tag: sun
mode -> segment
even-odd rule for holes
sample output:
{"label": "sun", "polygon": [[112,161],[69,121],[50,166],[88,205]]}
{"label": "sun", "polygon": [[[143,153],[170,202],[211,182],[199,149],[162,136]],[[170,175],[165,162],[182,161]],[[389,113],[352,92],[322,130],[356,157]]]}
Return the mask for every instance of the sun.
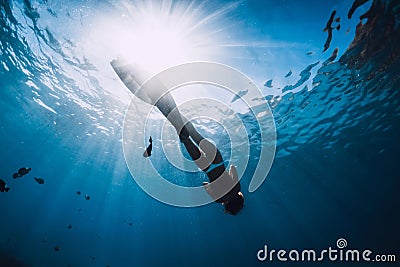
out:
{"label": "sun", "polygon": [[191,36],[184,31],[180,26],[170,22],[175,20],[178,21],[176,17],[165,17],[161,14],[155,15],[153,12],[153,15],[136,23],[134,27],[118,38],[125,40],[121,45],[120,53],[129,61],[133,61],[149,71],[154,71],[189,60],[197,53],[200,53],[195,40],[191,40]]}
{"label": "sun", "polygon": [[174,65],[197,60],[204,61],[210,60],[217,61],[224,53],[220,46],[222,26],[218,24],[224,15],[232,8],[231,6],[212,12],[207,13],[203,5],[185,1],[139,1],[134,3],[123,1],[117,7],[113,14],[101,17],[101,20],[95,23],[96,27],[90,31],[91,39],[98,41],[93,42],[91,49],[97,50],[102,49],[101,54],[106,54],[111,59],[117,57],[122,57],[127,61],[138,65],[149,73],[154,74],[164,69]]}

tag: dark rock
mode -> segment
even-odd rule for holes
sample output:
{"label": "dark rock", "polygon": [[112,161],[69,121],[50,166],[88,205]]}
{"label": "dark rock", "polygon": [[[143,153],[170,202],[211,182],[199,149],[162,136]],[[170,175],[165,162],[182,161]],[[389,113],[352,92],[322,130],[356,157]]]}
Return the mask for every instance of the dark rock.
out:
{"label": "dark rock", "polygon": [[352,6],[348,12],[348,19],[351,19],[354,13],[358,7],[369,1],[370,0],[355,0],[352,5]]}
{"label": "dark rock", "polygon": [[[375,63],[380,64],[380,71],[384,71],[390,66],[399,62],[400,56],[400,27],[396,26],[396,19],[398,19],[398,11],[400,8],[400,1],[394,1],[374,0],[369,10],[360,17],[360,22],[357,26],[356,31],[356,36],[345,53],[341,58],[340,61],[348,65],[357,69],[361,69],[366,63],[374,64]],[[363,18],[368,20],[364,25],[362,22]],[[384,61],[384,64],[379,63]]]}

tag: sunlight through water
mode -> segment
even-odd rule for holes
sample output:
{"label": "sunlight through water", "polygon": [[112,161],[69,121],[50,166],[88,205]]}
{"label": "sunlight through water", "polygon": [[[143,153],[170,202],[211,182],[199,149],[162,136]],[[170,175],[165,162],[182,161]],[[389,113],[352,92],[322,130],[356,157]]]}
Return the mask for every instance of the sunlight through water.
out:
{"label": "sunlight through water", "polygon": [[[340,0],[336,1],[256,0],[101,0],[72,1],[68,0],[0,0],[0,137],[2,148],[0,155],[0,201],[2,205],[0,225],[0,266],[110,266],[114,267],[135,266],[244,266],[281,265],[276,261],[263,263],[257,260],[257,251],[263,247],[289,249],[335,247],[335,241],[342,237],[349,241],[349,248],[365,248],[384,253],[396,253],[399,244],[400,204],[398,195],[400,166],[396,160],[400,150],[399,134],[400,130],[400,0]],[[120,57],[146,70],[146,78],[195,61],[219,63],[240,71],[262,90],[260,95],[252,95],[246,84],[236,82],[230,75],[215,74],[216,79],[228,79],[238,90],[230,91],[211,83],[183,85],[174,88],[172,93],[182,114],[192,121],[195,128],[218,147],[226,164],[236,164],[245,200],[244,209],[234,217],[224,213],[223,207],[217,203],[194,208],[179,208],[156,201],[142,189],[136,180],[156,187],[162,193],[172,193],[159,186],[152,173],[156,171],[172,184],[193,188],[200,187],[208,178],[194,164],[174,129],[157,109],[139,99],[126,88],[109,62]],[[255,193],[248,193],[255,170],[268,167],[262,156],[263,140],[261,126],[267,127],[268,112],[273,115],[276,132],[276,151],[268,177]],[[195,202],[195,194],[176,194],[178,200]],[[21,167],[32,168],[29,173],[17,179],[13,176]],[[152,136],[152,157],[142,157]],[[131,111],[132,124],[125,124],[127,109]],[[254,112],[248,112],[245,99]],[[271,112],[265,109],[265,101],[271,108]],[[190,79],[185,73],[178,78]]]}
{"label": "sunlight through water", "polygon": [[150,74],[154,74],[168,67],[195,60],[218,60],[224,55],[224,51],[217,43],[222,43],[221,39],[223,28],[224,15],[235,6],[229,5],[211,14],[206,15],[201,5],[184,1],[179,2],[167,1],[154,2],[150,1],[143,1],[135,2],[122,1],[114,14],[108,13],[92,23],[92,27],[87,31],[90,38],[86,38],[85,48],[96,57],[112,59],[118,56],[129,62],[140,63],[140,67]]}

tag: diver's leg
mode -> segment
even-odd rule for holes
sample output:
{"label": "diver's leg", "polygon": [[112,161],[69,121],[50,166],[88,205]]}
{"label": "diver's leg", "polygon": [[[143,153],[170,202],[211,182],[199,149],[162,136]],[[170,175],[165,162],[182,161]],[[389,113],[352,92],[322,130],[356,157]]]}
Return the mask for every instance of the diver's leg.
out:
{"label": "diver's leg", "polygon": [[195,128],[192,123],[185,118],[183,116],[185,123],[186,121],[185,127],[186,127],[188,131],[190,136],[205,154],[206,158],[208,159],[210,163],[215,164],[219,164],[224,161],[220,152],[215,145],[201,135]]}
{"label": "diver's leg", "polygon": [[189,154],[192,159],[196,164],[202,171],[207,172],[210,166],[210,163],[206,157],[201,152],[198,147],[194,144],[190,138],[185,138],[187,139],[181,139],[181,140]]}
{"label": "diver's leg", "polygon": [[198,147],[188,138],[188,139],[183,140],[182,142],[184,145],[189,154],[193,161],[194,161],[200,158],[201,157],[201,153]]}
{"label": "diver's leg", "polygon": [[185,122],[183,117],[181,115],[171,94],[167,93],[161,97],[156,103],[156,106],[165,117],[169,120],[176,130],[177,131],[180,138],[187,138],[189,137],[189,133],[185,126]]}
{"label": "diver's leg", "polygon": [[209,141],[202,136],[195,128],[191,122],[181,115],[173,98],[170,93],[165,93],[156,103],[157,108],[161,111],[166,118],[170,121],[177,131],[181,141],[188,139],[190,136],[205,154],[210,163],[219,164],[223,162],[222,156],[219,150]]}

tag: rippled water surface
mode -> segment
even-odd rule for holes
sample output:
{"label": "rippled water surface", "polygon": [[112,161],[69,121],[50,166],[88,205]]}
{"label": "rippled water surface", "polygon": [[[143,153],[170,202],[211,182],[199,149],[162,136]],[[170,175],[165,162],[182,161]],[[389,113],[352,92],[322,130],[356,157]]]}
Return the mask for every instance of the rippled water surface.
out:
{"label": "rippled water surface", "polygon": [[[0,1],[0,145],[0,177],[10,188],[10,192],[0,192],[1,213],[0,226],[0,266],[254,266],[283,263],[260,263],[255,254],[266,244],[275,249],[324,248],[335,245],[338,238],[346,238],[350,247],[367,248],[382,253],[398,254],[400,235],[398,162],[400,123],[400,55],[399,44],[400,4],[393,0],[354,1],[346,0],[324,4],[319,1],[161,1],[68,1]],[[277,137],[275,159],[267,178],[257,191],[246,195],[245,209],[237,216],[228,216],[217,203],[195,208],[180,208],[162,204],[144,193],[132,178],[125,161],[122,144],[122,133],[125,112],[131,100],[138,101],[121,83],[108,63],[121,54],[134,59],[156,72],[172,65],[195,60],[220,62],[236,68],[253,80],[269,104],[274,117]],[[252,113],[219,110],[211,104],[181,110],[188,116],[214,109],[221,120],[198,119],[193,122],[200,132],[215,142],[225,158],[230,158],[232,145],[224,125],[239,117],[246,127],[249,144],[249,164],[242,179],[242,187],[247,190],[262,147],[256,116],[265,116],[262,110]],[[164,120],[156,112],[147,128],[155,141],[151,161],[169,181],[186,186],[198,186],[204,178],[201,174],[181,173],[170,165],[161,151],[178,158],[182,154],[173,152],[180,147],[176,135],[162,135]],[[185,32],[190,48],[168,57],[169,45],[176,47],[184,44],[172,41],[171,34],[160,33],[153,43],[163,43],[165,51],[156,47],[140,47],[140,41],[150,37],[138,29],[150,19],[165,20]],[[207,95],[233,105],[234,96],[226,100],[214,89],[192,87],[183,93],[194,98]],[[26,176],[14,179],[12,175],[24,166],[33,168]],[[33,177],[45,179],[40,185]],[[143,157],[134,162],[140,166]]]}

